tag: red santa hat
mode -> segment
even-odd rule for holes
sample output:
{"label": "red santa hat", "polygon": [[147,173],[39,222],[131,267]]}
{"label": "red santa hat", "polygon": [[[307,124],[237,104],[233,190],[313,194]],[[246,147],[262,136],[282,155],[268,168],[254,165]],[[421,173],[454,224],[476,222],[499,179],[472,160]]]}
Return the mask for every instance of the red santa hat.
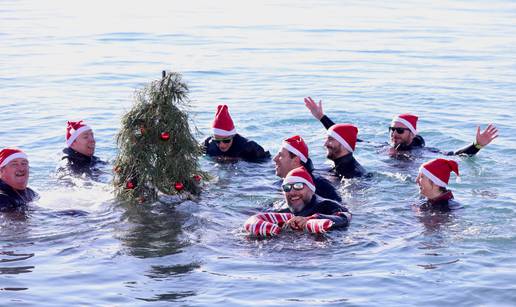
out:
{"label": "red santa hat", "polygon": [[21,158],[24,159],[28,159],[28,156],[22,151],[18,149],[9,148],[5,148],[0,151],[0,167],[2,167],[6,165],[10,162],[15,159]]}
{"label": "red santa hat", "polygon": [[288,173],[283,181],[283,184],[290,183],[299,183],[299,182],[303,183],[309,187],[314,193],[316,189],[314,182],[312,177],[308,171],[303,167],[302,166],[292,170]]}
{"label": "red santa hat", "polygon": [[236,134],[236,130],[232,119],[229,113],[227,105],[218,105],[216,114],[212,126],[214,135],[225,136],[232,136]]}
{"label": "red santa hat", "polygon": [[432,182],[441,187],[446,187],[448,184],[451,172],[455,172],[458,177],[459,175],[458,163],[456,161],[438,158],[425,163],[421,166],[419,171],[432,181]]}
{"label": "red santa hat", "polygon": [[355,147],[357,138],[358,131],[357,127],[351,124],[337,124],[330,127],[327,134],[337,140],[344,148],[350,152],[354,152]]}
{"label": "red santa hat", "polygon": [[296,135],[286,139],[282,142],[282,148],[284,148],[295,155],[299,157],[302,162],[306,163],[308,160],[308,155],[309,153],[308,148],[306,144],[303,139],[298,135]]}
{"label": "red santa hat", "polygon": [[67,123],[66,134],[66,143],[68,147],[70,147],[80,134],[86,131],[93,130],[81,120],[81,121],[76,122],[72,122],[68,121]]}
{"label": "red santa hat", "polygon": [[417,135],[417,128],[416,130],[418,117],[414,115],[410,114],[401,114],[393,118],[392,123],[393,124],[397,122],[402,124],[406,126],[414,135]]}

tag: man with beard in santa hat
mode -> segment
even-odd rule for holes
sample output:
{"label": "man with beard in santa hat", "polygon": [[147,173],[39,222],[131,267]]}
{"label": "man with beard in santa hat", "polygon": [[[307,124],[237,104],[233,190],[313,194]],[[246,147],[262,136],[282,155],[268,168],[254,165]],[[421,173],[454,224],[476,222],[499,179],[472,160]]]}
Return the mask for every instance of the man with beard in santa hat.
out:
{"label": "man with beard in santa hat", "polygon": [[[411,150],[424,148],[425,142],[423,138],[418,134],[417,127],[418,117],[412,114],[401,114],[393,118],[389,127],[390,139],[390,153],[394,156]],[[485,130],[480,133],[480,127],[477,127],[477,130],[475,142],[461,149],[443,153],[447,155],[474,155],[480,151],[480,149],[486,146],[494,140],[498,135],[498,129],[490,123]],[[314,117],[320,121],[328,129],[334,125],[334,122],[324,114],[321,100],[317,104],[310,96],[304,99],[305,105],[310,111]],[[429,149],[433,151],[439,151],[435,149]]]}

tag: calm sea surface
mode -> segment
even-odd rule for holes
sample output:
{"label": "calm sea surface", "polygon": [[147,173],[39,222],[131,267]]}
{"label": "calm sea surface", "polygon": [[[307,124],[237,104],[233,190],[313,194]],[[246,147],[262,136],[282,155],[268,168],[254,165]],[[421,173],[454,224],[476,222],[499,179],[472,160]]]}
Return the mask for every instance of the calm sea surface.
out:
{"label": "calm sea surface", "polygon": [[[459,305],[515,306],[516,300],[516,48],[516,1],[397,1],[393,4],[374,1],[124,1],[0,1],[0,147],[17,146],[29,153],[31,165],[30,186],[42,196],[26,216],[0,216],[0,306],[140,305],[327,305],[430,306]],[[349,229],[319,237],[287,232],[269,241],[246,238],[241,227],[246,218],[282,196],[273,186],[275,179],[273,163],[221,165],[202,157],[201,166],[213,175],[199,201],[174,204],[163,202],[136,207],[114,201],[108,172],[99,183],[79,180],[71,187],[54,176],[63,146],[65,121],[84,119],[95,129],[99,157],[112,163],[117,151],[114,139],[123,113],[133,105],[133,92],[161,75],[161,70],[181,71],[191,90],[191,119],[199,129],[198,140],[208,136],[216,104],[228,104],[239,132],[276,153],[282,139],[298,133],[307,140],[316,168],[328,167],[323,146],[325,130],[304,107],[303,97],[308,96],[323,100],[326,113],[337,122],[352,122],[360,128],[356,158],[374,175],[370,181],[345,181],[338,188],[354,217]],[[429,146],[452,151],[473,141],[477,124],[496,123],[501,137],[473,158],[458,158],[463,182],[450,184],[464,208],[443,219],[418,214],[410,208],[419,193],[414,181],[420,164],[437,155],[429,152],[408,162],[390,159],[380,145],[388,139],[387,128],[393,115],[410,111],[420,116],[418,127]],[[60,213],[70,208],[88,212],[80,217]]]}

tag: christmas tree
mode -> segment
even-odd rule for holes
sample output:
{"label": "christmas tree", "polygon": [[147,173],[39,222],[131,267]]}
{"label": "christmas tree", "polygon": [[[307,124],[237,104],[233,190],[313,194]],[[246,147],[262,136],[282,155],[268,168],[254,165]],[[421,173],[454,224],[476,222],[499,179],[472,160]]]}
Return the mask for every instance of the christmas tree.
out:
{"label": "christmas tree", "polygon": [[188,88],[178,73],[167,73],[163,72],[162,79],[152,82],[143,89],[135,92],[135,103],[131,110],[124,115],[121,122],[122,126],[117,136],[117,143],[119,151],[115,162],[114,173],[115,194],[120,199],[141,202],[157,200],[159,192],[170,195],[187,192],[183,194],[198,194],[200,190],[200,182],[206,175],[199,169],[198,158],[202,152],[201,148],[194,137],[188,123],[187,107],[189,107]]}

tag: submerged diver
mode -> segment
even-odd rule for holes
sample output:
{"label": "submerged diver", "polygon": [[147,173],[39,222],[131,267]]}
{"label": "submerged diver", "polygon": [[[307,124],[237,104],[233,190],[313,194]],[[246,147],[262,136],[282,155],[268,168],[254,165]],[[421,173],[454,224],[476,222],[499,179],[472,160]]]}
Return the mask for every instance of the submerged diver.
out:
{"label": "submerged diver", "polygon": [[87,125],[81,120],[77,122],[68,122],[66,130],[66,143],[67,147],[63,150],[64,155],[62,159],[65,165],[62,166],[57,170],[61,172],[67,170],[74,175],[87,175],[92,176],[94,172],[99,170],[94,166],[106,164],[94,155],[96,144],[93,131],[91,127]]}
{"label": "submerged diver", "polygon": [[22,151],[18,149],[5,148],[0,151],[0,212],[13,211],[24,209],[26,205],[34,200],[38,197],[37,193],[27,187],[29,176],[29,163],[27,155]]}
{"label": "submerged diver", "polygon": [[[389,127],[390,137],[390,154],[395,155],[401,152],[424,148],[425,142],[416,130],[418,117],[411,114],[402,114],[395,117],[392,121]],[[475,142],[459,150],[442,153],[446,155],[474,155],[480,151],[480,149],[486,146],[498,137],[498,129],[490,123],[482,133],[479,126],[477,130]],[[304,99],[305,105],[310,111],[314,117],[320,121],[328,129],[334,125],[334,122],[324,114],[321,100],[318,104],[310,97]],[[439,152],[439,150],[431,149],[430,150]]]}
{"label": "submerged diver", "polygon": [[335,200],[341,202],[342,199],[330,181],[320,176],[314,175],[313,172],[314,168],[311,160],[309,157],[309,152],[308,147],[300,135],[296,135],[286,139],[282,142],[282,146],[276,155],[273,159],[275,166],[275,172],[277,176],[283,179],[290,171],[301,166],[303,166],[310,174],[314,182],[315,188],[316,188],[315,193],[323,198]]}
{"label": "submerged diver", "polygon": [[269,151],[265,151],[260,145],[253,141],[247,139],[238,134],[234,126],[233,121],[229,113],[227,105],[219,105],[212,125],[213,131],[213,136],[208,137],[204,142],[204,151],[208,156],[215,157],[225,160],[232,160],[241,159],[250,162],[262,162],[271,157]]}
{"label": "submerged diver", "polygon": [[350,212],[343,206],[339,202],[322,198],[315,194],[316,189],[310,173],[303,167],[299,167],[290,171],[284,179],[282,187],[288,208],[280,210],[274,213],[260,213],[252,216],[245,222],[244,227],[247,232],[254,235],[261,236],[278,235],[282,226],[287,226],[295,230],[302,230],[314,233],[323,233],[329,230],[348,227],[352,217]]}
{"label": "submerged diver", "polygon": [[459,175],[458,163],[454,161],[440,158],[437,158],[425,163],[421,165],[418,176],[416,180],[420,190],[420,194],[426,198],[423,202],[418,205],[418,208],[423,211],[429,211],[448,212],[454,209],[460,208],[460,204],[455,201],[452,193],[447,187],[451,172],[455,172],[458,177]]}

